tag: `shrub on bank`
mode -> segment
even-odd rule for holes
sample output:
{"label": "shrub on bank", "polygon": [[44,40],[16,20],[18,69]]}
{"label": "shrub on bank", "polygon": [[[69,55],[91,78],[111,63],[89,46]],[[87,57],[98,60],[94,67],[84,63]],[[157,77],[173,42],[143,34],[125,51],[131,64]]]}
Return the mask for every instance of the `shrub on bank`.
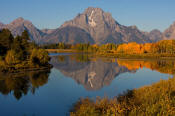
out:
{"label": "shrub on bank", "polygon": [[48,63],[50,59],[49,55],[48,55],[47,51],[46,51],[43,49],[33,49],[30,56],[30,63],[33,65],[44,65],[48,64]]}
{"label": "shrub on bank", "polygon": [[150,86],[146,86],[141,88],[129,91],[125,94],[124,94],[112,99],[104,98],[99,98],[95,101],[93,101],[88,98],[82,99],[77,102],[74,107],[71,113],[69,114],[72,116],[125,116],[123,115],[134,116],[138,115],[141,116],[155,116],[153,115],[160,116],[174,116],[175,114],[175,78],[171,78],[173,79],[166,80],[162,80],[159,82]]}
{"label": "shrub on bank", "polygon": [[17,63],[18,61],[17,57],[16,56],[17,52],[16,54],[14,50],[9,50],[7,53],[6,58],[5,56],[5,61],[8,65],[12,65]]}

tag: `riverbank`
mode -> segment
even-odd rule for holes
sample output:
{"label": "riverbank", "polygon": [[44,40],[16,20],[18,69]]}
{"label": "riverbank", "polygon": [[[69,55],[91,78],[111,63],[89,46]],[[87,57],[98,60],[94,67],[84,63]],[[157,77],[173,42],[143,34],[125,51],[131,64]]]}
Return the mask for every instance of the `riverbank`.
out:
{"label": "riverbank", "polygon": [[11,65],[7,65],[4,61],[0,61],[0,72],[9,73],[17,73],[25,71],[36,71],[50,69],[52,68],[52,65],[48,63],[49,64],[41,65],[34,65],[27,61],[25,61],[15,64]]}
{"label": "riverbank", "polygon": [[112,99],[104,98],[97,98],[96,101],[87,98],[79,100],[74,106],[70,113],[71,116],[84,115],[103,116],[110,115],[117,115],[121,116],[126,115],[130,116],[137,115],[142,115],[140,116],[147,115],[160,115],[162,116],[167,115],[171,116],[175,115],[175,78],[172,78],[168,80],[161,80],[160,82],[153,84],[150,86],[145,86],[138,89],[131,90],[119,96]]}
{"label": "riverbank", "polygon": [[76,50],[68,49],[45,49],[47,52],[52,53],[77,53],[77,51]]}
{"label": "riverbank", "polygon": [[104,57],[118,58],[127,59],[165,59],[172,60],[170,59],[174,60],[175,58],[175,54],[152,54],[148,53],[140,54],[129,54],[115,53],[97,53],[96,55]]}
{"label": "riverbank", "polygon": [[48,52],[51,53],[86,53],[93,54],[95,56],[104,57],[111,58],[115,58],[130,59],[165,59],[172,60],[170,59],[174,60],[175,58],[175,54],[166,54],[168,53],[164,54],[166,53],[162,54],[158,54],[154,53],[156,54],[151,53],[135,54],[131,54],[119,53],[115,53],[109,52],[103,53],[99,51],[100,52],[87,52],[79,51],[72,49],[44,49]]}

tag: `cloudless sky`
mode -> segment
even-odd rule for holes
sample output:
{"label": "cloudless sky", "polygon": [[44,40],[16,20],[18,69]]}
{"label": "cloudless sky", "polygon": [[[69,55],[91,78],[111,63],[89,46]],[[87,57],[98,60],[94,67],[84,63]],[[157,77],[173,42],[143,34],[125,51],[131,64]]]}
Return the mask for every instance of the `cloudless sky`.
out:
{"label": "cloudless sky", "polygon": [[23,17],[23,18],[31,21],[34,25],[40,29],[47,28],[57,28],[66,21],[67,21],[74,18],[78,13],[82,13],[87,7],[97,7],[102,8],[105,12],[110,12],[115,20],[119,23],[126,26],[135,25],[140,29],[144,31],[149,31],[153,29],[159,29],[163,31],[171,25],[175,20],[175,0],[0,0],[0,22],[7,24],[8,23],[19,17]]}

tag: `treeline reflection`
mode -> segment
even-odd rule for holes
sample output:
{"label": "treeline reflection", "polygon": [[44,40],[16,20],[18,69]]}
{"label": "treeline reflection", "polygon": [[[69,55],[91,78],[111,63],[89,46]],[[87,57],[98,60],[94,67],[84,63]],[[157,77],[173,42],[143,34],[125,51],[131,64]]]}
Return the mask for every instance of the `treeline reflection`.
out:
{"label": "treeline reflection", "polygon": [[147,68],[153,70],[155,70],[161,73],[171,74],[175,74],[175,64],[174,60],[122,60],[118,59],[117,61],[119,65],[120,66],[124,66],[130,70],[136,70],[142,68]]}
{"label": "treeline reflection", "polygon": [[[94,61],[94,62],[99,60],[99,59],[103,61],[104,62],[109,62],[118,63],[119,66],[123,66],[127,68],[129,70],[137,70],[141,68],[141,69],[143,68],[147,68],[153,70],[155,70],[161,73],[171,74],[175,74],[175,61],[173,60],[164,59],[166,60],[151,59],[146,60],[144,59],[123,59],[111,58],[101,57],[95,56],[91,54],[74,54],[76,55],[72,55],[68,56],[70,57],[69,59],[73,61],[80,62],[90,62]],[[62,56],[58,56],[58,61],[60,62],[64,62],[66,57],[67,56]]]}
{"label": "treeline reflection", "polygon": [[0,73],[0,93],[4,94],[2,95],[7,95],[11,93],[12,93],[14,97],[18,100],[22,97],[28,94],[28,92],[32,92],[30,93],[35,94],[36,89],[42,86],[48,82],[48,79],[50,71],[48,70],[44,70],[46,71],[32,72],[23,72],[16,74],[8,74]]}
{"label": "treeline reflection", "polygon": [[159,60],[149,59],[151,60],[124,59],[111,58],[103,57],[99,57],[92,54],[74,54],[72,55],[68,55],[66,56],[62,55],[58,56],[54,56],[51,60],[51,62],[55,68],[59,70],[63,74],[68,77],[70,77],[76,81],[79,84],[83,85],[86,90],[98,90],[102,88],[111,84],[112,80],[118,76],[123,73],[129,72],[130,73],[136,73],[138,69],[146,68],[148,69],[157,71],[161,73],[170,74],[175,74],[175,64],[173,60]]}

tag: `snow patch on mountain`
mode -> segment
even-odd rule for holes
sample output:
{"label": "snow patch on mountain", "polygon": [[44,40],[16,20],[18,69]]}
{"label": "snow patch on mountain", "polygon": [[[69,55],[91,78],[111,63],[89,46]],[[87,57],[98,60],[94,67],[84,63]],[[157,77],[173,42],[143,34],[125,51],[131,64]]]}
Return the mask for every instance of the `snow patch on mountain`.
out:
{"label": "snow patch on mountain", "polygon": [[96,23],[92,17],[94,13],[94,11],[92,11],[90,16],[88,17],[89,21],[90,22],[88,22],[90,26],[95,27],[96,25]]}

